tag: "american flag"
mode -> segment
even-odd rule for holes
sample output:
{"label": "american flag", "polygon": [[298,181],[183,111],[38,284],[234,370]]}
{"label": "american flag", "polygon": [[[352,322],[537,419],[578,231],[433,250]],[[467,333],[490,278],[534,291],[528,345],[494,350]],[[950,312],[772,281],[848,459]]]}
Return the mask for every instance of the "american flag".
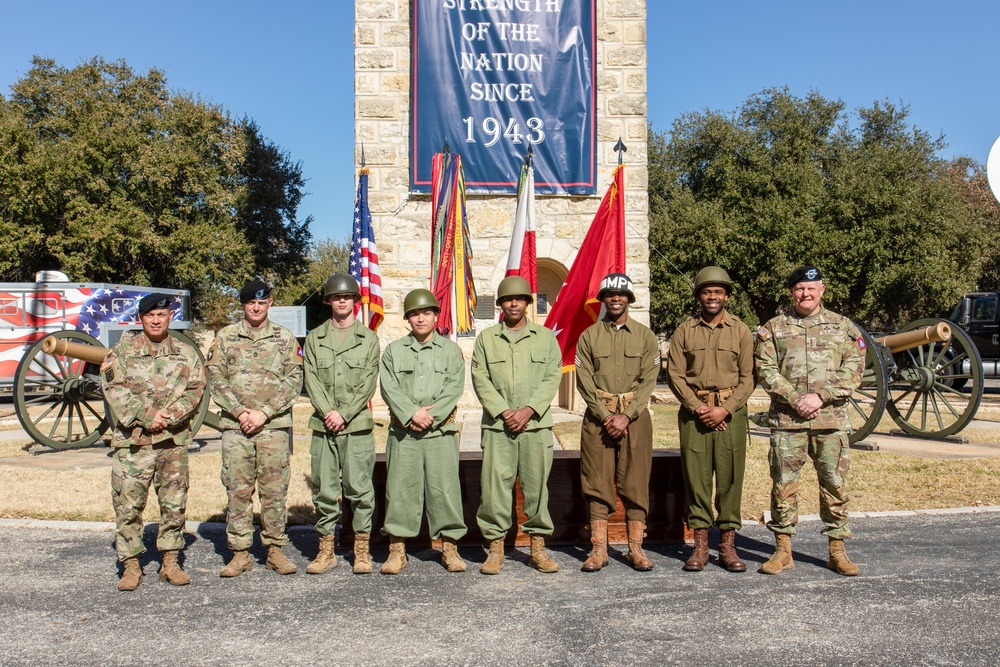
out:
{"label": "american flag", "polygon": [[349,273],[358,281],[363,304],[368,304],[369,318],[368,327],[376,332],[384,316],[380,271],[371,215],[368,203],[368,169],[364,167],[359,172],[358,186],[354,214]]}

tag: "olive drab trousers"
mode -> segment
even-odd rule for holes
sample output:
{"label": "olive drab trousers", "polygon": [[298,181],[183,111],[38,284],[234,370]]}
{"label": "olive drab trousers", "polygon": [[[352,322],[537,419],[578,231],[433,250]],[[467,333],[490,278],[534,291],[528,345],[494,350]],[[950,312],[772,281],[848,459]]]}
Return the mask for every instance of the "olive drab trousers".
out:
{"label": "olive drab trousers", "polygon": [[[741,529],[741,501],[747,445],[747,413],[745,405],[733,414],[724,431],[714,431],[704,426],[695,414],[683,407],[678,411],[678,424],[680,435],[681,461],[688,507],[687,522],[691,529],[709,528],[715,526],[722,530]],[[713,519],[713,484],[715,489],[714,507],[715,515]]]}
{"label": "olive drab trousers", "polygon": [[490,541],[503,538],[513,524],[512,495],[515,479],[519,477],[523,500],[523,510],[527,519],[520,528],[525,534],[545,536],[553,533],[554,527],[548,508],[548,496],[547,481],[551,470],[554,447],[552,429],[544,428],[519,433],[482,429],[483,458],[481,476],[481,503],[477,513],[477,522],[484,537]]}
{"label": "olive drab trousers", "polygon": [[612,439],[604,429],[602,423],[588,410],[583,420],[581,435],[581,477],[583,494],[588,503],[590,521],[605,520],[614,512],[616,505],[616,489],[625,509],[627,521],[645,521],[649,508],[649,483],[652,461],[652,424],[648,409],[642,409],[635,420],[631,422],[625,435],[617,440]]}
{"label": "olive drab trousers", "polygon": [[313,430],[310,446],[311,474],[314,486],[313,502],[316,512],[315,531],[321,535],[334,535],[336,527],[341,517],[341,494],[350,502],[353,514],[352,527],[355,533],[371,534],[376,495],[372,479],[376,457],[372,431],[337,434]]}

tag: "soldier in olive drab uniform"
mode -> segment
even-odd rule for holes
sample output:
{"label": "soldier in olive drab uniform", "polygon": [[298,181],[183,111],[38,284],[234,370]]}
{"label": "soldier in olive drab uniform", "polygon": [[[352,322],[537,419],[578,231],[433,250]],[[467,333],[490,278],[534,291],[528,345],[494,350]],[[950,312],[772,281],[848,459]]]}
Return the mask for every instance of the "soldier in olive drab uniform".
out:
{"label": "soldier in olive drab uniform", "polygon": [[205,372],[196,349],[169,337],[173,297],[151,293],[140,300],[138,308],[143,330],[132,335],[127,334],[113,347],[101,368],[103,392],[111,412],[113,456],[111,480],[113,505],[116,518],[116,551],[124,569],[118,584],[118,590],[135,590],[144,578],[138,558],[145,550],[142,541],[142,517],[151,483],[157,496],[160,512],[157,548],[162,554],[160,579],[174,585],[187,585],[191,579],[180,567],[177,556],[184,545],[183,537],[188,483],[188,447],[192,440],[191,419],[201,399],[205,384]]}
{"label": "soldier in olive drab uniform", "polygon": [[654,566],[642,550],[646,517],[649,507],[649,483],[652,461],[652,426],[648,405],[660,366],[657,339],[651,331],[628,315],[629,304],[635,301],[631,280],[625,275],[613,273],[603,279],[597,296],[606,310],[605,317],[585,330],[578,340],[576,354],[577,386],[587,406],[581,433],[581,477],[583,493],[588,503],[593,549],[581,568],[585,572],[599,571],[607,562],[607,519],[614,511],[616,490],[625,508],[629,543],[628,562],[638,571],[649,571]]}
{"label": "soldier in olive drab uniform", "polygon": [[526,518],[521,530],[530,535],[531,553],[529,565],[543,572],[557,572],[558,566],[545,552],[544,539],[554,531],[549,513],[547,482],[552,465],[553,451],[552,419],[550,405],[558,389],[561,377],[561,352],[552,331],[527,320],[526,309],[532,301],[530,284],[520,276],[508,276],[499,283],[496,301],[503,311],[503,322],[486,329],[477,337],[472,358],[472,381],[476,394],[483,406],[482,431],[483,465],[481,475],[482,500],[476,517],[483,536],[490,541],[489,555],[479,571],[484,574],[499,574],[504,561],[504,538],[512,524],[512,495],[515,478],[519,478],[524,501],[523,508]]}
{"label": "soldier in olive drab uniform", "polygon": [[404,298],[404,314],[411,328],[410,334],[389,344],[381,357],[380,393],[392,412],[387,444],[386,516],[382,532],[390,537],[390,554],[381,570],[381,574],[397,574],[406,566],[405,539],[418,534],[425,505],[431,538],[443,540],[442,562],[450,572],[465,572],[466,565],[457,552],[456,541],[466,534],[459,476],[459,450],[455,412],[464,390],[465,366],[461,350],[457,344],[435,332],[440,310],[435,296],[427,289],[415,289]]}
{"label": "soldier in olive drab uniform", "polygon": [[[747,423],[746,402],[754,388],[753,369],[753,336],[745,324],[724,308],[733,285],[726,271],[719,267],[705,267],[695,275],[694,294],[701,307],[698,315],[688,319],[677,328],[671,339],[667,363],[667,381],[681,404],[678,414],[682,468],[688,507],[687,522],[694,532],[694,550],[682,569],[701,572],[708,560],[708,529],[715,524],[720,530],[719,563],[730,572],[744,572],[747,566],[735,552],[735,531],[741,528],[741,502],[747,442]],[[713,477],[716,515],[713,519]]]}
{"label": "soldier in olive drab uniform", "polygon": [[319,553],[306,569],[308,574],[321,574],[338,565],[334,550],[335,528],[341,517],[341,495],[345,496],[351,504],[355,537],[353,573],[366,574],[372,571],[369,543],[375,506],[375,492],[372,478],[375,464],[374,423],[369,403],[374,394],[378,377],[379,343],[377,335],[354,317],[354,310],[361,297],[357,281],[347,274],[334,274],[324,285],[324,302],[331,306],[332,319],[311,332],[305,341],[305,383],[314,411],[309,422],[312,433],[310,452],[312,481],[314,488],[313,501],[316,513],[315,529],[319,536]]}
{"label": "soldier in olive drab uniform", "polygon": [[227,490],[227,542],[234,555],[220,572],[221,577],[234,577],[253,568],[249,552],[253,539],[253,495],[256,487],[261,505],[261,541],[268,549],[266,567],[280,574],[293,574],[298,570],[281,551],[288,541],[286,533],[286,500],[290,477],[290,434],[292,423],[291,410],[302,388],[302,355],[297,341],[290,330],[269,321],[270,289],[262,280],[246,282],[239,295],[244,314],[244,321],[221,328],[207,356],[206,364],[212,399],[221,409],[222,447],[221,481]]}
{"label": "soldier in olive drab uniform", "polygon": [[791,536],[795,534],[798,517],[797,496],[800,470],[808,455],[813,460],[820,486],[820,513],[829,541],[828,568],[846,576],[858,575],[860,569],[846,557],[843,540],[852,536],[848,521],[846,481],[849,467],[849,444],[850,422],[846,402],[860,383],[864,368],[865,345],[859,329],[846,318],[823,308],[821,301],[825,288],[819,268],[803,265],[792,272],[786,284],[790,291],[793,308],[769,321],[758,330],[755,358],[759,383],[772,396],[768,422],[771,428],[769,460],[772,483],[770,520],[766,526],[776,535],[776,551],[761,568],[762,573],[777,574],[794,566],[791,549]]}

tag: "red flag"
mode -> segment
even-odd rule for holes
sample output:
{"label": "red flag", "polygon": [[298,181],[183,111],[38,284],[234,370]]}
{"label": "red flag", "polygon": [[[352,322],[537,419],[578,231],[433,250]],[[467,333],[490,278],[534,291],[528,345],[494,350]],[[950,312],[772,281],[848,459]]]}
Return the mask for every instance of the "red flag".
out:
{"label": "red flag", "polygon": [[609,273],[625,273],[624,189],[623,165],[619,165],[614,172],[612,183],[602,201],[564,283],[546,319],[546,326],[553,330],[562,351],[563,372],[575,369],[575,353],[577,341],[582,332],[596,321],[602,305],[596,299],[601,280]]}
{"label": "red flag", "polygon": [[505,276],[518,275],[524,278],[530,286],[533,294],[537,292],[537,270],[535,232],[536,222],[534,202],[534,168],[527,163],[522,164],[519,181],[516,211]]}

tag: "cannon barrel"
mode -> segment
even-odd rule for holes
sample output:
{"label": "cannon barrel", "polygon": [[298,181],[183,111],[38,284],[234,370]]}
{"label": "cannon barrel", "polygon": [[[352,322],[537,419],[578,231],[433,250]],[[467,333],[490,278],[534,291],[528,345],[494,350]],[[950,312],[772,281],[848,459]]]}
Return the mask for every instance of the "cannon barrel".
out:
{"label": "cannon barrel", "polygon": [[876,339],[877,342],[888,348],[894,353],[900,352],[923,345],[929,342],[943,342],[951,340],[952,334],[951,327],[945,322],[939,322],[935,325],[900,333],[892,334]]}
{"label": "cannon barrel", "polygon": [[67,339],[50,336],[44,339],[41,346],[42,351],[51,355],[62,355],[95,364],[102,364],[111,350],[105,347],[73,342]]}

